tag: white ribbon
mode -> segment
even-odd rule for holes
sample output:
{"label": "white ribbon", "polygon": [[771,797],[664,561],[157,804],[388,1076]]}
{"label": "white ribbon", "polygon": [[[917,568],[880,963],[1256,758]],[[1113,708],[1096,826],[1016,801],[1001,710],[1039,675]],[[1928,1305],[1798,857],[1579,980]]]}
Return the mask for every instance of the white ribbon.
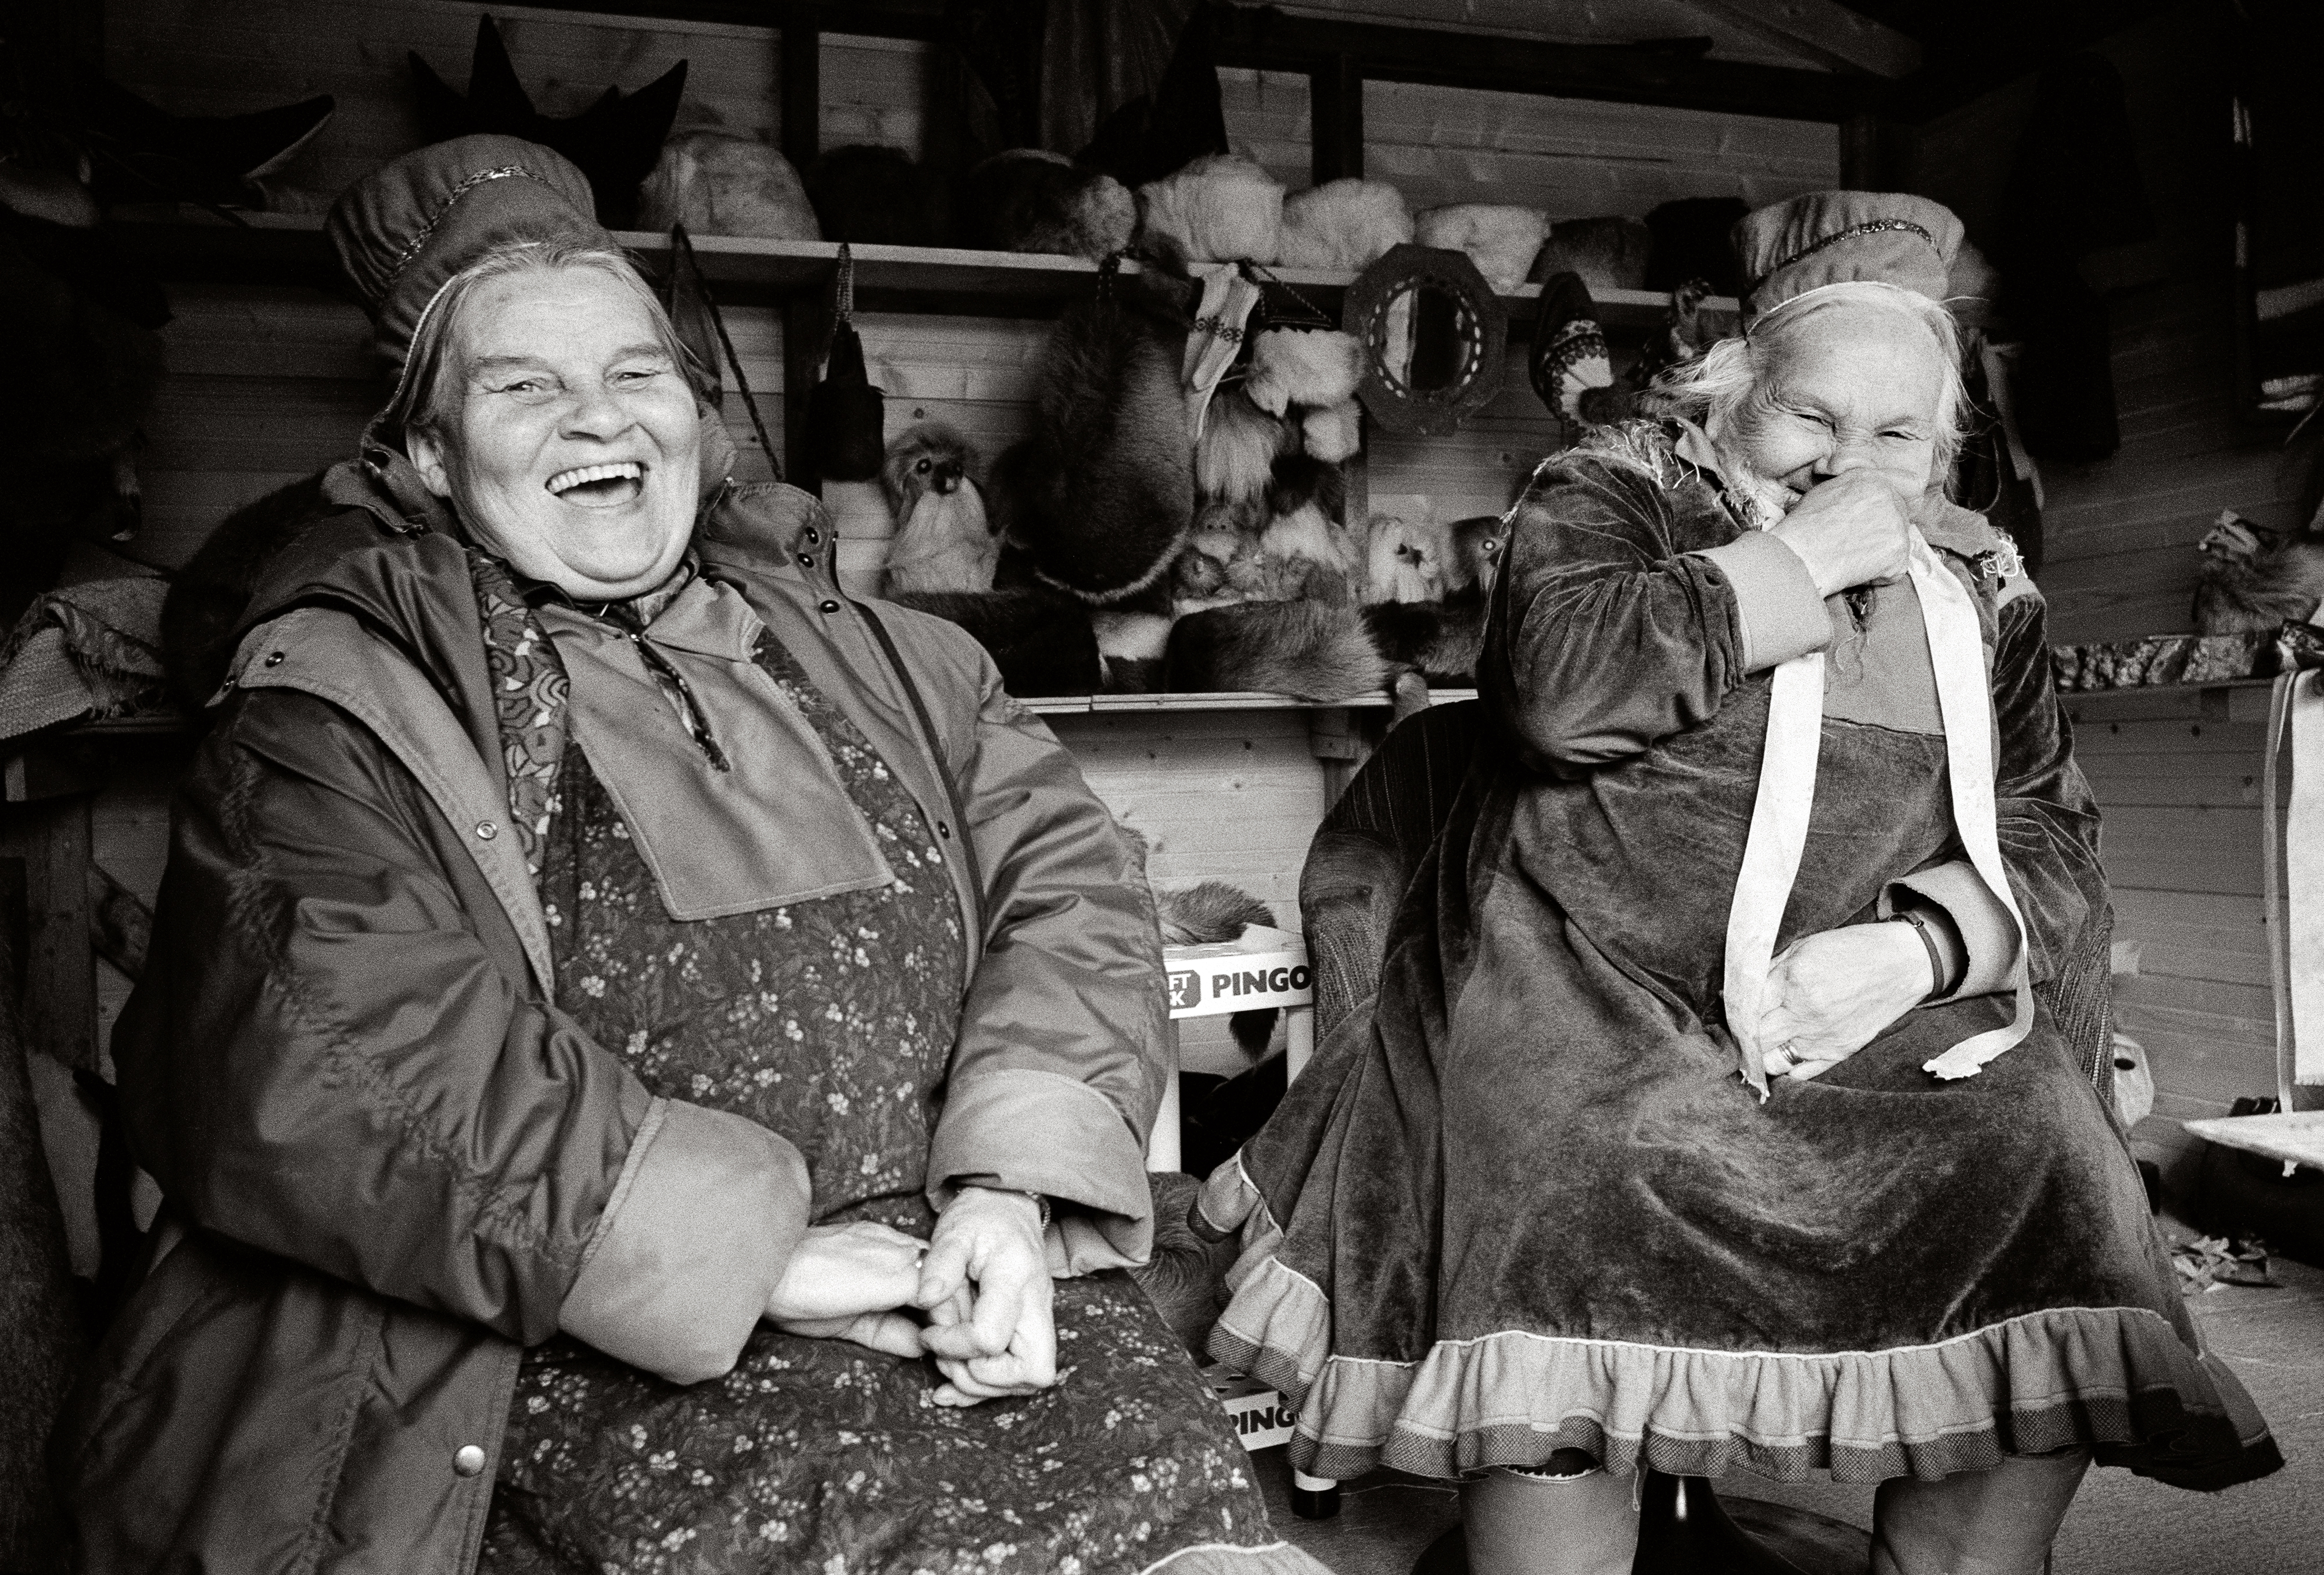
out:
{"label": "white ribbon", "polygon": [[[1742,1054],[1744,1077],[1765,1099],[1764,1046],[1758,1026],[1766,1009],[1775,940],[1797,874],[1813,801],[1821,734],[1824,665],[1820,652],[1780,663],[1775,671],[1761,774],[1728,926],[1723,983],[1728,1025]],[[1971,596],[1915,529],[1911,539],[1910,578],[1919,597],[1946,740],[1948,785],[1955,827],[1972,867],[2010,915],[2018,936],[2013,1022],[1973,1036],[1924,1064],[1923,1069],[1942,1080],[1966,1077],[2024,1039],[2031,1028],[2034,1009],[2024,920],[2010,888],[1999,849],[1995,797],[1994,721],[1978,615]]]}
{"label": "white ribbon", "polygon": [[[2293,1087],[2324,1083],[2324,838],[2315,832],[2324,822],[2324,674],[2305,670],[2281,677],[2272,695],[2264,781],[2264,891],[2267,927],[2278,933],[2270,946],[2275,1011],[2279,1097],[2285,1110],[2298,1110]],[[2286,824],[2278,772],[2287,722],[2292,741],[2292,781]]]}

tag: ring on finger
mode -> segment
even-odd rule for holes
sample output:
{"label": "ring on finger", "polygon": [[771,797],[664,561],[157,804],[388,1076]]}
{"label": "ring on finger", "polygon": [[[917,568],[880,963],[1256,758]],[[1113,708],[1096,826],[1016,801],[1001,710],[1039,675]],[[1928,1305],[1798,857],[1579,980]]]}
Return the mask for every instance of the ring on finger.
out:
{"label": "ring on finger", "polygon": [[1775,1047],[1767,1053],[1770,1059],[1780,1058],[1781,1064],[1775,1069],[1777,1075],[1787,1075],[1798,1069],[1803,1063],[1788,1043]]}

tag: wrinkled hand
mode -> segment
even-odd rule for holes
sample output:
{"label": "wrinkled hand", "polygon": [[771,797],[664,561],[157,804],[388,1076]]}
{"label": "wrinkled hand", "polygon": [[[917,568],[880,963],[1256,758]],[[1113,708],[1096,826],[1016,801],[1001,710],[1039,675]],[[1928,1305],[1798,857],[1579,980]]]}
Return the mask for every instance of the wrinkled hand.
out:
{"label": "wrinkled hand", "polygon": [[788,1332],[807,1337],[844,1339],[889,1354],[916,1358],[926,1351],[921,1325],[908,1312],[920,1282],[919,1266],[927,1244],[906,1233],[872,1221],[809,1229],[767,1304],[765,1318]]}
{"label": "wrinkled hand", "polygon": [[[1775,960],[1770,974],[1769,1005],[1758,1024],[1767,1074],[1806,1082],[1848,1058],[1928,996],[1936,984],[1927,951],[1911,925],[1876,923],[1844,927],[1802,937]],[[1787,1050],[1799,1064],[1788,1066],[1780,1052]]]}
{"label": "wrinkled hand", "polygon": [[1827,597],[1862,585],[1890,583],[1905,577],[1909,566],[1909,530],[1914,501],[1894,479],[1874,470],[1850,471],[1811,487],[1770,532],[1789,546],[1806,566],[1820,594]]}
{"label": "wrinkled hand", "polygon": [[1054,1287],[1047,1264],[1038,1203],[1022,1194],[971,1187],[963,1189],[939,1218],[921,1274],[915,1302],[930,1318],[920,1337],[945,1379],[933,1397],[940,1405],[967,1406],[987,1399],[1030,1395],[1056,1382]]}

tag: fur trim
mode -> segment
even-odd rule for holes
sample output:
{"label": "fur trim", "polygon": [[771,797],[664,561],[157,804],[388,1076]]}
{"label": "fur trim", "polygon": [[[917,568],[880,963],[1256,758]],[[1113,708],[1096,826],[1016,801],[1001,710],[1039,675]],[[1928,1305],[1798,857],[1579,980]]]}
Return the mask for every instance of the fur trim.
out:
{"label": "fur trim", "polygon": [[1415,218],[1415,241],[1424,246],[1459,251],[1468,255],[1496,293],[1509,294],[1526,281],[1550,231],[1545,216],[1539,209],[1504,205],[1457,204],[1425,210]]}
{"label": "fur trim", "polygon": [[1173,691],[1253,691],[1277,693],[1315,703],[1339,702],[1381,688],[1388,668],[1353,609],[1305,601],[1248,603],[1196,612],[1180,619],[1170,632],[1165,685]]}
{"label": "fur trim", "polygon": [[1391,184],[1346,178],[1286,198],[1283,205],[1280,244],[1277,260],[1281,266],[1360,272],[1394,246],[1413,240],[1413,221],[1403,193]]}
{"label": "fur trim", "polygon": [[1253,403],[1271,415],[1282,415],[1289,405],[1330,406],[1351,401],[1362,380],[1367,364],[1361,345],[1354,336],[1337,330],[1270,328],[1257,334],[1252,345],[1250,372],[1243,389]]}
{"label": "fur trim", "polygon": [[1278,260],[1285,188],[1254,161],[1232,155],[1214,155],[1194,161],[1173,175],[1138,189],[1143,233],[1174,241],[1191,262],[1247,260],[1268,264]]}
{"label": "fur trim", "polygon": [[638,194],[638,227],[665,233],[676,223],[696,235],[804,241],[822,241],[824,231],[800,176],[781,152],[752,138],[715,131],[693,131],[670,137]]}
{"label": "fur trim", "polygon": [[989,652],[1009,693],[1019,696],[1084,695],[1100,688],[1102,671],[1098,646],[1086,609],[1071,598],[1034,586],[974,593],[906,593],[891,598],[897,604],[940,617],[962,627]]}
{"label": "fur trim", "polygon": [[807,171],[807,190],[823,226],[823,239],[864,244],[934,245],[946,235],[945,187],[899,147],[857,143],[833,149],[818,157]]}
{"label": "fur trim", "polygon": [[1291,436],[1283,422],[1260,411],[1240,388],[1229,387],[1214,397],[1194,452],[1195,483],[1202,498],[1231,504],[1255,502],[1266,493],[1277,456],[1284,452]]}
{"label": "fur trim", "polygon": [[1013,149],[991,156],[969,170],[964,184],[964,233],[973,246],[1019,253],[1073,255],[1096,261],[1131,246],[1138,226],[1138,204],[1130,190],[1111,176],[1081,168],[1061,155],[1036,149]]}
{"label": "fur trim", "polygon": [[1621,216],[1601,216],[1558,222],[1529,271],[1536,281],[1544,281],[1560,272],[1574,272],[1592,294],[1609,290],[1633,290],[1643,289],[1652,248],[1652,234],[1641,221]]}
{"label": "fur trim", "polygon": [[1224,881],[1206,880],[1183,889],[1154,892],[1163,944],[1180,946],[1223,944],[1239,940],[1248,926],[1275,926],[1274,913],[1253,895]]}
{"label": "fur trim", "polygon": [[1336,465],[1354,456],[1361,448],[1360,407],[1352,400],[1306,410],[1301,418],[1301,437],[1305,452],[1314,458]]}

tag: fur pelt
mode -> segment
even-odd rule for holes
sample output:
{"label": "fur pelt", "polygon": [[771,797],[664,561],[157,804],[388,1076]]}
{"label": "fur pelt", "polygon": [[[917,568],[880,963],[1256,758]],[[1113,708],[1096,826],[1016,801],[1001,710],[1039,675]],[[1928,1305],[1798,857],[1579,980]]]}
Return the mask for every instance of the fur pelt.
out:
{"label": "fur pelt", "polygon": [[965,629],[991,656],[1008,692],[1020,697],[1093,694],[1102,686],[1102,668],[1088,610],[1074,599],[1040,587],[1022,587],[973,593],[903,593],[891,597],[898,604],[945,619]]}
{"label": "fur pelt", "polygon": [[1230,385],[1213,397],[1194,454],[1196,489],[1204,500],[1236,503],[1250,502],[1263,497],[1272,479],[1272,465],[1290,443],[1290,431],[1284,422],[1258,410],[1240,388]]}
{"label": "fur pelt", "polygon": [[2231,511],[2225,511],[2198,546],[2202,556],[2192,612],[2199,631],[2206,635],[2273,631],[2283,623],[2310,622],[2324,601],[2324,536],[2265,530]]}
{"label": "fur pelt", "polygon": [[1015,149],[998,153],[973,166],[966,175],[963,199],[964,239],[973,247],[1019,253],[1065,254],[1096,261],[1131,246],[1138,226],[1138,205],[1130,191],[1110,175],[1080,167],[1059,154],[1031,149]]}
{"label": "fur pelt", "polygon": [[1266,499],[1269,514],[1279,517],[1314,505],[1330,520],[1339,522],[1345,518],[1345,478],[1339,467],[1296,452],[1275,460]]}
{"label": "fur pelt", "polygon": [[1259,333],[1252,342],[1250,369],[1243,391],[1259,410],[1280,417],[1291,404],[1327,408],[1351,400],[1365,373],[1365,355],[1361,344],[1351,335],[1331,329],[1268,328]]}
{"label": "fur pelt", "polygon": [[821,226],[821,239],[861,244],[936,245],[946,235],[944,188],[899,147],[853,143],[821,153],[807,172],[806,189]]}
{"label": "fur pelt", "polygon": [[1249,926],[1275,926],[1273,911],[1250,893],[1223,881],[1205,880],[1186,889],[1155,891],[1157,918],[1165,945],[1215,944],[1237,941]]}
{"label": "fur pelt", "polygon": [[1353,400],[1305,410],[1299,421],[1302,447],[1310,456],[1332,464],[1342,463],[1356,455],[1361,449],[1361,428],[1360,409]]}
{"label": "fur pelt", "polygon": [[886,564],[885,594],[989,590],[991,586],[1000,544],[990,527],[974,450],[959,432],[941,422],[925,422],[909,428],[890,444],[881,477],[882,488],[897,526]]}
{"label": "fur pelt", "polygon": [[1351,178],[1336,180],[1286,198],[1283,206],[1277,262],[1283,266],[1360,272],[1397,244],[1412,241],[1415,226],[1401,190],[1387,183]]}
{"label": "fur pelt", "polygon": [[996,464],[991,499],[1004,534],[1022,549],[1038,578],[1095,605],[1114,604],[1157,583],[1191,528],[1194,513],[1194,455],[1179,381],[1187,327],[1184,308],[1165,281],[1139,276],[1119,279],[1111,299],[1076,304],[1058,320],[1034,375],[1034,431]]}
{"label": "fur pelt", "polygon": [[638,225],[645,230],[665,231],[678,223],[696,235],[809,241],[822,240],[824,235],[799,176],[781,152],[752,138],[715,131],[693,131],[669,137],[638,194]]}
{"label": "fur pelt", "polygon": [[269,562],[308,530],[322,514],[321,472],[318,472],[277,489],[230,513],[179,572],[164,601],[160,622],[163,667],[173,697],[189,714],[198,716],[223,683],[233,657],[235,629]]}
{"label": "fur pelt", "polygon": [[1525,282],[1550,231],[1546,216],[1538,209],[1507,205],[1456,204],[1428,209],[1415,216],[1415,240],[1420,245],[1462,252],[1469,257],[1495,292],[1508,293]]}
{"label": "fur pelt", "polygon": [[1253,602],[1198,612],[1179,619],[1172,629],[1166,665],[1166,686],[1173,691],[1255,691],[1282,694],[1311,702],[1333,703],[1381,688],[1388,668],[1353,608],[1305,600],[1280,602]]}
{"label": "fur pelt", "polygon": [[1192,261],[1247,261],[1270,264],[1278,259],[1283,217],[1284,187],[1255,162],[1234,155],[1216,155],[1194,161],[1176,173],[1138,189],[1141,226],[1146,235],[1167,237]]}
{"label": "fur pelt", "polygon": [[1476,663],[1481,652],[1488,604],[1484,596],[1472,592],[1444,600],[1420,602],[1383,602],[1360,609],[1366,632],[1388,662],[1418,672],[1434,683],[1463,684],[1473,682]]}
{"label": "fur pelt", "polygon": [[1611,290],[1637,290],[1643,288],[1652,252],[1653,235],[1642,222],[1618,216],[1562,221],[1555,224],[1531,270],[1532,279],[1542,281],[1560,272],[1574,272],[1592,294]]}
{"label": "fur pelt", "polygon": [[1304,599],[1336,604],[1351,603],[1361,566],[1361,553],[1347,530],[1326,515],[1320,507],[1311,503],[1272,518],[1259,538],[1259,554],[1296,573],[1304,573],[1305,582],[1298,594]]}

